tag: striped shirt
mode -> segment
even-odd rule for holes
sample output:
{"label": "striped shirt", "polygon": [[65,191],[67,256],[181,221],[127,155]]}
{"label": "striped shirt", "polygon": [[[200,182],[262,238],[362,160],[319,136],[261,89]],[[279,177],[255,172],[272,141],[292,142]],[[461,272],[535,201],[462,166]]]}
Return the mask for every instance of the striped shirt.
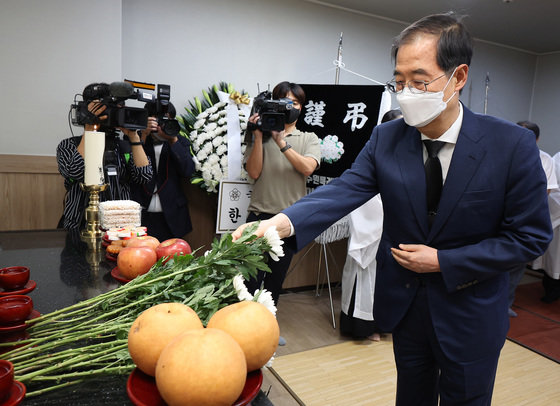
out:
{"label": "striped shirt", "polygon": [[[64,202],[64,229],[80,228],[84,221],[84,212],[89,202],[89,196],[81,189],[80,185],[84,180],[84,159],[77,149],[82,136],[66,138],[59,143],[56,153],[59,172],[64,178],[64,184],[67,191]],[[130,183],[145,184],[151,180],[153,173],[151,164],[143,167],[135,167],[131,151],[126,154],[122,145],[128,145],[124,142],[116,142],[114,151],[117,157],[117,176],[106,176],[106,182],[110,184],[105,191],[100,194],[100,201],[111,200],[130,200]]]}

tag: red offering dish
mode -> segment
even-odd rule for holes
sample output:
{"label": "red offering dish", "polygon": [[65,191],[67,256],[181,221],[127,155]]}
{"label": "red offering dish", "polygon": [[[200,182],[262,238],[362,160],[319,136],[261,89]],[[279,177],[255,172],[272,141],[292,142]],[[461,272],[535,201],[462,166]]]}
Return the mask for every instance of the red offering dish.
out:
{"label": "red offering dish", "polygon": [[122,283],[127,283],[131,281],[130,279],[126,278],[120,274],[118,267],[114,267],[111,272],[111,276],[118,281]]}
{"label": "red offering dish", "polygon": [[117,261],[117,258],[110,255],[111,254],[106,253],[105,257],[107,258],[105,259],[115,262]]}
{"label": "red offering dish", "polygon": [[0,288],[0,296],[17,295],[27,294],[35,289],[37,285],[35,281],[33,280],[29,280],[25,286],[22,289],[13,291],[5,290],[2,288]]}
{"label": "red offering dish", "polygon": [[26,392],[26,388],[24,384],[18,381],[14,380],[11,388],[5,399],[0,404],[0,406],[15,406],[20,404],[25,396]]}
{"label": "red offering dish", "polygon": [[4,360],[0,360],[0,402],[5,398],[6,398],[10,391],[14,381],[14,369],[13,365],[10,361]]}
{"label": "red offering dish", "polygon": [[[156,385],[155,378],[152,377],[135,368],[129,377],[127,383],[127,394],[134,405],[139,406],[165,406],[166,404],[160,396]],[[232,406],[244,406],[249,404],[257,395],[261,387],[263,378],[261,369],[248,373],[245,385],[240,396]]]}
{"label": "red offering dish", "polygon": [[11,325],[23,322],[27,319],[33,309],[33,301],[29,296],[21,295],[8,295],[0,298],[0,325]]}
{"label": "red offering dish", "polygon": [[21,289],[28,283],[30,275],[30,271],[28,267],[20,266],[13,266],[0,269],[0,287],[6,290],[12,290],[10,291]]}
{"label": "red offering dish", "polygon": [[[9,326],[4,325],[0,325],[0,334],[2,334],[2,336],[7,333],[12,333],[25,330],[27,328],[27,324],[24,322],[26,321],[34,319],[42,315],[39,312],[34,309],[33,309],[28,317],[22,322],[18,324],[8,325]],[[0,406],[4,406],[1,403]]]}

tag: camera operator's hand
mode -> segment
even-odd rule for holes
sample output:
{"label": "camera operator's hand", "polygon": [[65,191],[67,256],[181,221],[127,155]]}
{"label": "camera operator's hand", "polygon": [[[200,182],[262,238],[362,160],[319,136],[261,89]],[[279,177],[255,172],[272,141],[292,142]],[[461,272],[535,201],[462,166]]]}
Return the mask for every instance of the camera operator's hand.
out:
{"label": "camera operator's hand", "polygon": [[280,149],[284,148],[286,145],[285,136],[286,134],[284,130],[279,132],[275,131],[271,131],[271,136],[272,138],[276,143]]}
{"label": "camera operator's hand", "polygon": [[158,129],[157,119],[154,117],[148,117],[147,124],[146,128],[140,131],[140,141],[145,142],[147,137],[153,132],[156,132]]}
{"label": "camera operator's hand", "polygon": [[[248,121],[256,125],[256,124],[260,118],[259,114],[257,113],[256,113],[251,116],[250,117]],[[257,129],[256,129],[252,131],[252,132],[256,139],[256,137],[258,137],[262,139],[263,134],[261,130]]]}
{"label": "camera operator's hand", "polygon": [[176,136],[171,136],[165,133],[161,127],[162,126],[159,126],[157,122],[157,118],[153,117],[150,118],[154,120],[155,126],[155,130],[153,130],[152,135],[153,136],[161,141],[166,141],[171,145],[172,145],[176,142],[177,142],[178,137]]}
{"label": "camera operator's hand", "polygon": [[[93,101],[88,104],[88,111],[96,116],[101,121],[105,120],[107,119],[107,115],[101,115],[106,109],[108,107],[99,101]],[[96,127],[95,125],[91,124],[85,124],[83,128],[87,131],[93,131]]]}

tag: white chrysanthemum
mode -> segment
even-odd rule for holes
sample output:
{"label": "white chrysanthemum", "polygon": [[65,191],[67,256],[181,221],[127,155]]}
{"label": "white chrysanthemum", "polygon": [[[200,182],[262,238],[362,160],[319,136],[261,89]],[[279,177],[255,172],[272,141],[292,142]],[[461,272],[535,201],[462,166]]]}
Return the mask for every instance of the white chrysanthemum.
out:
{"label": "white chrysanthemum", "polygon": [[225,117],[221,117],[223,118],[220,118],[217,122],[218,125],[222,126],[227,123],[227,119]]}
{"label": "white chrysanthemum", "polygon": [[220,116],[226,116],[227,114],[227,110],[223,109],[224,110],[219,111]]}
{"label": "white chrysanthemum", "polygon": [[[216,149],[216,154],[222,157],[225,156],[227,157],[227,155],[224,155],[227,151],[227,145],[223,144],[221,145],[219,145]],[[227,162],[227,160],[226,159],[226,164]]]}
{"label": "white chrysanthemum", "polygon": [[[227,168],[228,162],[228,156],[226,155],[222,155],[220,159],[220,164],[222,168]],[[227,150],[227,147],[226,148]]]}
{"label": "white chrysanthemum", "polygon": [[209,114],[213,114],[217,111],[219,107],[217,105],[217,104],[211,107],[206,110],[204,111]]}
{"label": "white chrysanthemum", "polygon": [[202,177],[205,183],[209,186],[211,186],[213,177],[210,171],[202,169],[201,171],[202,173]]}
{"label": "white chrysanthemum", "polygon": [[321,142],[320,146],[321,152],[321,159],[328,163],[332,163],[337,161],[341,158],[344,153],[343,143],[339,141],[337,135],[327,135]]}
{"label": "white chrysanthemum", "polygon": [[216,114],[212,114],[208,119],[209,121],[214,122],[218,120],[219,120],[220,116],[218,113],[214,113]]}
{"label": "white chrysanthemum", "polygon": [[213,122],[209,123],[207,123],[204,128],[207,132],[215,130],[217,128],[217,124]]}
{"label": "white chrysanthemum", "polygon": [[198,129],[202,127],[204,125],[205,121],[204,119],[199,119],[201,120],[197,120],[194,124],[193,127],[194,129]]}
{"label": "white chrysanthemum", "polygon": [[206,140],[208,136],[206,132],[202,132],[198,135],[197,139],[198,143],[202,145]]}
{"label": "white chrysanthemum", "polygon": [[214,179],[217,183],[221,181],[222,180],[224,176],[223,175],[222,170],[219,164],[213,166],[211,172],[214,178]]}
{"label": "white chrysanthemum", "polygon": [[215,131],[216,135],[220,135],[227,132],[227,125],[223,125],[225,126],[218,127]]}
{"label": "white chrysanthemum", "polygon": [[207,154],[209,155],[213,151],[213,147],[211,143],[207,143],[202,147],[201,151],[203,151]]}
{"label": "white chrysanthemum", "polygon": [[208,117],[209,113],[207,111],[203,111],[205,112],[202,112],[196,116],[196,119],[199,120],[204,120]]}
{"label": "white chrysanthemum", "polygon": [[220,136],[216,136],[212,141],[213,146],[216,147],[220,145],[224,144],[225,137]]}
{"label": "white chrysanthemum", "polygon": [[195,130],[194,130],[190,132],[190,137],[195,138],[197,136],[198,132]]}
{"label": "white chrysanthemum", "polygon": [[212,166],[214,166],[219,163],[220,159],[217,154],[212,154],[208,156],[207,163]]}
{"label": "white chrysanthemum", "polygon": [[252,301],[254,296],[250,294],[247,288],[244,283],[244,279],[242,275],[238,273],[233,279],[233,285],[236,292],[239,300],[242,301]]}
{"label": "white chrysanthemum", "polygon": [[264,237],[267,242],[271,248],[269,254],[274,261],[279,261],[279,257],[284,256],[284,252],[282,246],[284,243],[280,238],[275,226],[270,226],[265,232]]}
{"label": "white chrysanthemum", "polygon": [[262,290],[259,290],[255,291],[254,296],[255,297],[257,302],[263,304],[275,317],[276,315],[277,309],[274,302],[271,292],[264,289]]}
{"label": "white chrysanthemum", "polygon": [[208,158],[208,154],[203,150],[200,150],[202,151],[199,151],[196,157],[197,158],[199,162],[203,162]]}

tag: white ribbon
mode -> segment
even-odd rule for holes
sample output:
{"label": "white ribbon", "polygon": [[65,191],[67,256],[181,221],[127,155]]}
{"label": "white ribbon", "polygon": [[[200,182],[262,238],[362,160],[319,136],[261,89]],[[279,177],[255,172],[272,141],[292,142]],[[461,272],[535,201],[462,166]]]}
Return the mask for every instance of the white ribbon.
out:
{"label": "white ribbon", "polygon": [[235,101],[231,99],[229,93],[218,91],[219,101],[229,103],[226,107],[228,151],[228,173],[227,180],[240,180],[241,178],[242,159],[241,146],[241,129],[239,117],[239,110],[241,110],[247,118],[249,117],[252,101],[250,105],[241,104],[237,105]]}
{"label": "white ribbon", "polygon": [[380,124],[384,114],[391,110],[392,101],[390,92],[389,92],[386,88],[382,94],[382,96],[379,111],[377,124]]}

